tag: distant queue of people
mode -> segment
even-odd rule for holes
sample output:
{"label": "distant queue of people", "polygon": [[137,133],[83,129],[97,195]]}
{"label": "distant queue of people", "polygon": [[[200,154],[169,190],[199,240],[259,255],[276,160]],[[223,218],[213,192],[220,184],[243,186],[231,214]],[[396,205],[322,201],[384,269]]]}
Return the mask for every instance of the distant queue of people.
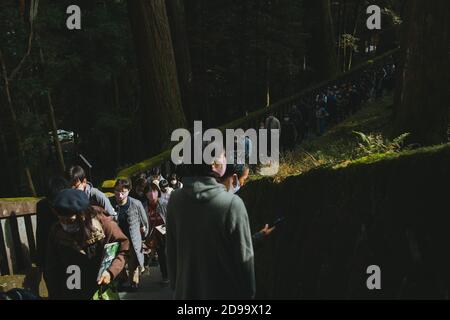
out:
{"label": "distant queue of people", "polygon": [[334,84],[330,84],[320,89],[312,91],[310,93],[303,96],[291,106],[287,113],[280,119],[276,118],[274,114],[270,114],[265,121],[260,123],[260,129],[280,129],[280,146],[283,151],[290,150],[309,137],[322,136],[331,125],[339,123],[359,110],[363,104],[370,100],[381,98],[385,92],[390,93],[394,90],[396,66],[391,62],[378,67],[374,67],[356,75],[347,78],[343,80],[337,80]]}

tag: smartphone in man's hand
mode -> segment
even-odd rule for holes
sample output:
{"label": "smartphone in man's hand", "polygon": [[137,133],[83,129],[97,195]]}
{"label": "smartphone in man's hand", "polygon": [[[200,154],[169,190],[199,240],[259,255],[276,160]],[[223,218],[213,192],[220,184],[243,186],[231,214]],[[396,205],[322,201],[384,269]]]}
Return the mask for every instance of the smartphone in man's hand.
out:
{"label": "smartphone in man's hand", "polygon": [[272,222],[273,223],[269,225],[269,228],[272,228],[280,224],[286,220],[286,217],[282,216],[283,217],[278,217],[277,219]]}

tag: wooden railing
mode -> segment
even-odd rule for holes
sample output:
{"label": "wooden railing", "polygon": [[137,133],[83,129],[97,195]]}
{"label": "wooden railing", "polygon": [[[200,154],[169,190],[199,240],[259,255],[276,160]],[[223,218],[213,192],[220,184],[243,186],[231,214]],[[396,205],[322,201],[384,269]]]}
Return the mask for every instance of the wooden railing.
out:
{"label": "wooden railing", "polygon": [[36,262],[36,229],[37,225],[36,216],[36,205],[40,198],[19,198],[17,199],[0,199],[0,275],[8,275],[24,273],[31,268],[32,263]]}

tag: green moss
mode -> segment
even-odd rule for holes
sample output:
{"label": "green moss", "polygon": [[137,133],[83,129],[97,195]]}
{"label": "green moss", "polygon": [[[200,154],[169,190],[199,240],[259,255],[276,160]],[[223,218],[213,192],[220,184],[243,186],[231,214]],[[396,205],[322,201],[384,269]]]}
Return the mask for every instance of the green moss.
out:
{"label": "green moss", "polygon": [[409,150],[397,153],[393,152],[389,152],[381,154],[376,154],[369,156],[357,159],[351,162],[353,164],[371,164],[381,160],[392,160],[397,158],[406,157],[410,157],[414,155],[425,154],[430,154],[442,152],[443,150],[450,149],[450,143],[445,144],[428,147],[421,148],[413,150]]}
{"label": "green moss", "polygon": [[[373,101],[367,104],[360,110],[357,113],[331,128],[322,136],[306,142],[301,145],[294,151],[284,154],[281,159],[280,169],[277,175],[273,178],[273,182],[279,182],[289,177],[304,174],[313,169],[325,167],[344,167],[356,160],[360,157],[358,149],[358,137],[353,133],[356,131],[368,134],[381,134],[386,131],[389,125],[392,110],[393,96],[387,96],[382,99]],[[366,161],[380,157],[380,155],[367,158]]]}
{"label": "green moss", "polygon": [[38,201],[44,198],[40,197],[36,197],[38,198],[32,197],[20,197],[18,198],[0,198],[0,201],[8,201],[12,202],[23,201]]}
{"label": "green moss", "polygon": [[[443,188],[449,180],[450,143],[395,153],[384,153],[363,157],[333,166],[324,166],[310,170],[300,175],[290,176],[280,183],[274,183],[266,177],[252,180],[242,190],[240,195],[245,202],[253,232],[280,215],[286,216],[287,222],[279,226],[255,256],[258,299],[335,299],[370,298],[391,299],[435,297],[444,297],[449,287],[429,286],[428,275],[436,271],[436,266],[432,263],[425,264],[413,274],[409,273],[411,261],[417,251],[429,261],[438,261],[444,271],[449,268],[450,259],[439,253],[448,252],[450,240],[448,206],[448,188]],[[384,290],[374,294],[361,285],[359,274],[375,261],[394,271],[386,282]],[[399,283],[404,283],[403,290],[399,291]]]}
{"label": "green moss", "polygon": [[114,188],[114,186],[117,180],[115,179],[113,180],[106,180],[102,183],[101,188],[104,189],[110,189]]}
{"label": "green moss", "polygon": [[162,163],[162,162],[170,159],[171,151],[172,150],[167,150],[162,153],[156,156],[138,163],[128,168],[122,170],[118,173],[118,177],[130,177],[139,173],[145,171]]}

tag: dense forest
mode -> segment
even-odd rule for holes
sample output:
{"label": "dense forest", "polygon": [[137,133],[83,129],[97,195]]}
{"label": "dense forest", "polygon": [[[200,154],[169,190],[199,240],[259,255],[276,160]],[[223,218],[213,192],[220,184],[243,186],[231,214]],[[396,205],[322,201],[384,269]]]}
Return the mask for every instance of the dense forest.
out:
{"label": "dense forest", "polygon": [[[430,108],[444,99],[447,91],[448,77],[432,57],[437,49],[443,59],[448,58],[448,4],[444,1],[423,1],[381,0],[368,2],[363,0],[226,0],[102,0],[3,0],[0,4],[0,137],[2,166],[0,196],[7,197],[41,194],[48,177],[74,163],[80,163],[79,153],[93,165],[91,179],[96,182],[115,173],[120,168],[159,153],[169,146],[170,133],[176,128],[192,126],[193,120],[200,119],[209,127],[218,126],[269,105],[317,82],[346,71],[359,62],[403,44],[406,66],[420,68],[421,73],[436,72],[442,85],[428,86],[407,71],[400,86],[406,91],[398,95],[396,130],[401,133],[415,129],[414,122],[423,117],[422,104],[415,107],[415,113],[410,116],[404,105],[424,101],[419,97],[432,90],[442,90],[441,96],[428,101]],[[438,120],[440,131],[424,138],[423,128],[419,130],[418,139],[435,143],[441,141],[448,124],[447,109],[443,103],[440,110],[428,118],[425,129]],[[382,9],[382,30],[368,30],[366,26],[366,9],[369,4],[378,4]],[[67,7],[74,4],[81,8],[81,30],[70,30],[66,27]],[[412,22],[419,18],[431,24],[422,30]],[[58,130],[66,130],[72,143],[61,141]],[[424,47],[425,38],[430,40]]]}

